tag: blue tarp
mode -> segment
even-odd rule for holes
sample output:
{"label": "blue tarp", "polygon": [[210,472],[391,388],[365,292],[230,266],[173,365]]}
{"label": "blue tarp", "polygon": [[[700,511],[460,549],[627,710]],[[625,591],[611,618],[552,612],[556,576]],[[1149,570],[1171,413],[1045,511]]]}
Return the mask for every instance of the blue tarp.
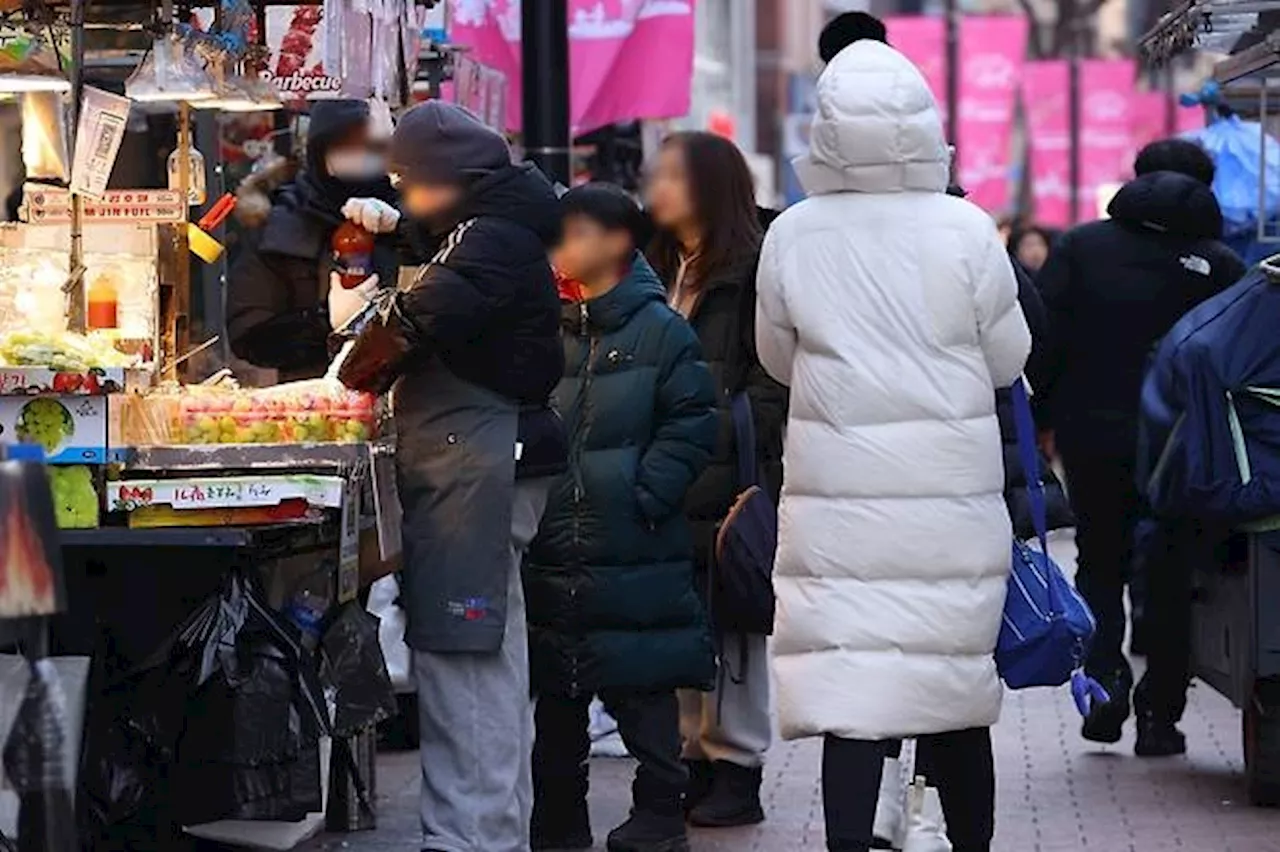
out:
{"label": "blue tarp", "polygon": [[[1249,264],[1256,263],[1271,254],[1275,247],[1260,243],[1257,239],[1260,201],[1259,192],[1260,184],[1266,187],[1265,196],[1261,199],[1269,233],[1275,233],[1280,215],[1280,143],[1270,136],[1264,137],[1259,123],[1243,121],[1236,115],[1217,118],[1205,128],[1182,134],[1187,138],[1197,141],[1214,159],[1216,171],[1213,189],[1224,216],[1224,240]],[[1262,178],[1260,156],[1263,137],[1266,140],[1266,175]]]}
{"label": "blue tarp", "polygon": [[1163,516],[1191,516],[1235,525],[1280,515],[1280,268],[1264,264],[1248,273],[1240,282],[1189,312],[1162,342],[1145,381],[1142,396],[1140,476],[1153,509]]}

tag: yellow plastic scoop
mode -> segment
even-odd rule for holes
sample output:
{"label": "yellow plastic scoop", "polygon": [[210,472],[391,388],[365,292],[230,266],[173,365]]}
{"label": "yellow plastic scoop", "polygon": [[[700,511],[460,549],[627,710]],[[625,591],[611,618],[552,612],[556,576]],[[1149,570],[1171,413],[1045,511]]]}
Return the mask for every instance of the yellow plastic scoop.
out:
{"label": "yellow plastic scoop", "polygon": [[221,225],[234,209],[236,205],[236,199],[233,194],[227,193],[214,203],[197,223],[188,223],[187,230],[190,251],[206,263],[215,263],[224,252],[224,246],[208,233]]}

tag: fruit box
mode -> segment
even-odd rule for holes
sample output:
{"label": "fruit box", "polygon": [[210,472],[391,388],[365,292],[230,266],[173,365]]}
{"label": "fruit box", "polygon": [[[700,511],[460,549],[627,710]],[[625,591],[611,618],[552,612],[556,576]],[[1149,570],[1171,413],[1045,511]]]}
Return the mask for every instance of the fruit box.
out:
{"label": "fruit box", "polygon": [[33,443],[43,446],[48,464],[101,464],[109,461],[109,397],[61,394],[34,396],[0,396],[0,444]]}

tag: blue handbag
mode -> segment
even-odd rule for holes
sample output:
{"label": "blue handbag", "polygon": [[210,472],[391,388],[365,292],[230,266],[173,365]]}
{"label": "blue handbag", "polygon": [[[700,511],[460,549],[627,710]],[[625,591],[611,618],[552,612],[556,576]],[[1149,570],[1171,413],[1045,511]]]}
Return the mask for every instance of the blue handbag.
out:
{"label": "blue handbag", "polygon": [[1088,713],[1089,697],[1105,700],[1105,695],[1078,672],[1085,662],[1097,625],[1087,604],[1048,554],[1045,498],[1027,389],[1021,378],[1011,389],[1020,458],[1023,466],[1033,519],[1040,546],[1039,552],[1014,537],[1012,555],[1012,567],[995,656],[999,674],[1009,688],[1056,687],[1072,681],[1077,704],[1083,713]]}

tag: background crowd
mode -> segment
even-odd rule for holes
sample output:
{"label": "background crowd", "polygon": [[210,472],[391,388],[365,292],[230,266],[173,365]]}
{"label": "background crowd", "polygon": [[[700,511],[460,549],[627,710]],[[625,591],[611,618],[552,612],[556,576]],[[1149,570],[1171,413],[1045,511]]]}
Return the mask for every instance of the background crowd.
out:
{"label": "background crowd", "polygon": [[[1025,223],[997,225],[955,186],[940,113],[919,70],[889,46],[879,21],[853,13],[825,30],[810,153],[796,166],[809,197],[782,214],[757,208],[749,165],[732,143],[711,133],[677,133],[662,145],[641,201],[604,183],[558,193],[534,167],[514,165],[505,141],[465,111],[436,101],[409,111],[390,139],[381,138],[358,103],[317,105],[307,168],[272,196],[272,210],[230,279],[230,337],[241,358],[298,375],[334,374],[358,389],[394,390],[406,546],[402,593],[420,693],[423,849],[439,852],[589,849],[594,839],[587,808],[590,701],[603,699],[637,765],[631,818],[608,835],[613,852],[677,852],[688,848],[686,824],[721,828],[765,820],[760,788],[776,712],[783,737],[824,737],[823,798],[829,849],[990,850],[994,829],[995,772],[989,732],[1003,694],[993,658],[1009,571],[1010,537],[1034,538],[1007,388],[1024,373],[1034,391],[1045,461],[1061,460],[1067,483],[1047,475],[1050,529],[1078,528],[1078,583],[1099,621],[1088,669],[1111,696],[1084,720],[1084,738],[1115,743],[1129,715],[1132,678],[1122,647],[1135,532],[1144,520],[1159,532],[1146,559],[1181,567],[1153,573],[1147,608],[1152,662],[1138,696],[1138,754],[1180,753],[1190,603],[1167,578],[1187,571],[1179,523],[1150,516],[1135,482],[1140,389],[1150,353],[1181,315],[1239,278],[1245,267],[1220,241],[1223,219],[1210,190],[1214,163],[1193,143],[1171,140],[1146,147],[1104,220],[1058,235]],[[378,235],[373,277],[353,293],[328,276],[328,234],[348,218]],[[903,738],[918,740],[910,803],[898,768]],[[337,329],[349,340],[332,364],[330,336]],[[415,271],[399,289],[390,286],[398,264]]]}

